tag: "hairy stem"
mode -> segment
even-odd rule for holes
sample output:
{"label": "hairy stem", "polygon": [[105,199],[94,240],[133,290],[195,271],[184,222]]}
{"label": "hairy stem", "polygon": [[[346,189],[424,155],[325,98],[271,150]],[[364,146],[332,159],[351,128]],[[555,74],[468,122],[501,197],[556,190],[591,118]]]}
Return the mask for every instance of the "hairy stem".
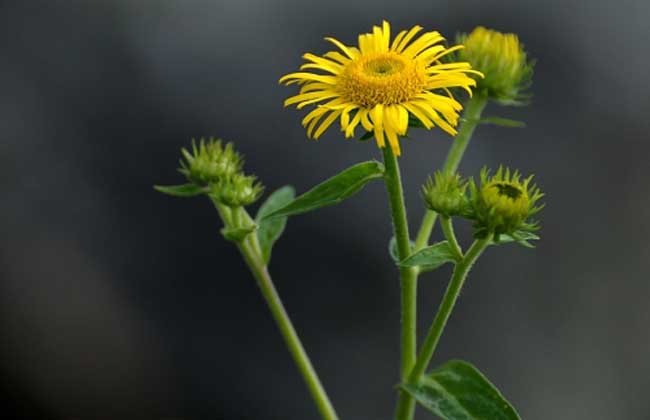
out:
{"label": "hairy stem", "polygon": [[338,417],[299,338],[276,290],[269,273],[261,258],[248,241],[243,241],[237,244],[240,251],[255,278],[263,296],[293,358],[314,400],[318,410],[324,420],[338,420]]}
{"label": "hairy stem", "polygon": [[416,382],[425,371],[432,357],[462,288],[465,281],[470,270],[477,259],[489,244],[491,236],[490,234],[486,238],[477,240],[471,246],[464,257],[456,266],[449,284],[430,329],[423,343],[414,367],[408,378],[409,382]]}
{"label": "hairy stem", "polygon": [[[417,272],[415,268],[400,268],[401,298],[401,381],[406,380],[414,365],[417,350],[416,333],[417,283]],[[403,190],[398,162],[390,147],[383,147],[383,154],[386,171],[385,176],[385,182],[388,194],[399,260],[403,260],[409,256],[411,252],[410,239],[403,194]],[[401,419],[408,419],[412,418],[415,406],[414,402],[411,398],[398,406],[396,416]],[[402,395],[407,395],[402,391]]]}
{"label": "hairy stem", "polygon": [[463,253],[461,248],[456,238],[452,222],[451,217],[441,216],[440,221],[441,227],[444,234],[451,247],[453,253],[457,261],[461,261],[463,257]]}

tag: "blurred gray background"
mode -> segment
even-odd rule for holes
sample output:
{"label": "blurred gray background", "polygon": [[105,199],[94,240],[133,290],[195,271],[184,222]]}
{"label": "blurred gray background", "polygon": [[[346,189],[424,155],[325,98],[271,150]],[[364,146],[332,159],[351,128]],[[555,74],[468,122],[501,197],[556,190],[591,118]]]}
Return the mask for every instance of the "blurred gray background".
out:
{"label": "blurred gray background", "polygon": [[[532,173],[547,194],[541,241],[535,251],[511,246],[490,249],[476,266],[442,340],[434,363],[461,357],[479,366],[515,405],[524,419],[650,419],[650,261],[650,197],[648,183],[650,85],[647,81],[650,3],[642,0],[598,1],[420,1],[416,2],[247,0],[69,1],[4,1],[0,6],[0,179],[3,193],[0,222],[0,368],[4,411],[20,413],[16,418],[315,419],[319,418],[249,273],[233,247],[220,238],[218,217],[206,199],[175,199],[153,192],[153,183],[174,184],[182,180],[175,170],[180,149],[193,137],[215,135],[234,141],[247,158],[247,169],[256,173],[271,190],[291,182],[301,192],[355,162],[381,157],[374,144],[343,140],[337,130],[330,130],[317,144],[308,140],[299,122],[304,112],[283,109],[282,100],[296,90],[278,86],[278,77],[299,67],[302,52],[323,53],[331,48],[321,39],[328,34],[348,43],[386,17],[396,30],[419,24],[449,36],[480,24],[518,34],[537,63],[533,89],[534,103],[526,108],[488,107],[485,114],[525,120],[527,129],[480,127],[460,169],[471,176],[483,165],[507,164]],[[396,271],[387,254],[390,227],[384,188],[378,181],[341,205],[291,219],[275,250],[271,268],[284,301],[342,418],[367,420],[392,417],[399,358],[399,290]],[[404,146],[403,167],[409,213],[415,230],[423,210],[418,195],[419,185],[443,160],[451,138],[438,131],[414,133]],[[420,333],[431,320],[451,269],[447,268],[420,278]],[[469,240],[469,226],[461,226],[461,240]]]}

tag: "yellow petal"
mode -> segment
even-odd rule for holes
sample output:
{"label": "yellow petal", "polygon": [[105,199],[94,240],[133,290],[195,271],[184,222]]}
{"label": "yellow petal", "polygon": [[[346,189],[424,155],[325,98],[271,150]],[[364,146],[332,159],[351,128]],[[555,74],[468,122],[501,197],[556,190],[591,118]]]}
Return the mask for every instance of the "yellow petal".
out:
{"label": "yellow petal", "polygon": [[338,118],[342,111],[340,110],[336,110],[338,111],[333,111],[322,123],[318,129],[314,134],[314,139],[318,139],[329,126]]}
{"label": "yellow petal", "polygon": [[358,110],[355,115],[350,122],[345,131],[345,134],[346,138],[350,138],[354,136],[354,132],[361,119],[361,116],[362,110]]}
{"label": "yellow petal", "polygon": [[395,156],[400,156],[401,153],[400,148],[398,137],[395,131],[388,127],[385,127],[386,135],[388,139],[389,144]]}
{"label": "yellow petal", "polygon": [[382,148],[385,147],[384,134],[383,128],[379,128],[375,125],[374,134],[378,147]]}
{"label": "yellow petal", "polygon": [[400,43],[395,50],[397,52],[402,52],[402,51],[410,41],[417,33],[423,29],[421,26],[416,25],[404,36]]}
{"label": "yellow petal", "polygon": [[322,75],[304,72],[296,72],[283,76],[279,81],[279,83],[283,83],[287,85],[302,81],[308,81],[310,80],[334,85],[336,83],[336,79],[334,76]]}
{"label": "yellow petal", "polygon": [[361,123],[364,128],[367,131],[372,131],[374,127],[372,123],[369,118],[369,112],[367,109],[363,108],[359,110]]}
{"label": "yellow petal", "polygon": [[426,128],[429,129],[433,128],[434,126],[433,122],[417,107],[412,103],[406,103],[402,105],[412,114],[421,121]]}
{"label": "yellow petal", "polygon": [[407,31],[403,30],[397,35],[393,41],[391,46],[391,50],[394,51],[396,50],[398,45],[401,41],[403,37],[407,34]]}
{"label": "yellow petal", "polygon": [[326,40],[332,43],[338,47],[344,53],[351,59],[353,59],[357,56],[354,54],[354,50],[347,47],[339,41],[331,37],[325,37],[325,41]]}
{"label": "yellow petal", "polygon": [[374,125],[375,129],[376,130],[378,129],[376,128],[382,129],[383,127],[383,114],[384,108],[382,104],[377,104],[370,112],[370,116]]}

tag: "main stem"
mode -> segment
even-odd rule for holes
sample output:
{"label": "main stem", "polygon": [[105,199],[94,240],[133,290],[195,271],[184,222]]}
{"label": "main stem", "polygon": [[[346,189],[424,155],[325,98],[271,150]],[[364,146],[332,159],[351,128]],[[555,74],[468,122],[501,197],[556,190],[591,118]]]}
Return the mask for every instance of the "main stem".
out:
{"label": "main stem", "polygon": [[[462,115],[462,121],[457,135],[454,139],[443,166],[443,171],[449,173],[454,173],[457,169],[471,138],[475,128],[479,121],[483,110],[487,103],[487,96],[481,92],[475,92],[472,98],[469,99]],[[427,246],[437,217],[437,213],[428,209],[422,221],[416,240],[415,251],[419,250]]]}
{"label": "main stem", "polygon": [[469,272],[476,260],[489,244],[492,235],[488,235],[485,239],[476,240],[469,249],[464,257],[456,266],[453,273],[452,278],[448,286],[433,323],[423,343],[415,365],[407,380],[410,382],[416,382],[424,373],[432,357],[465,281]]}
{"label": "main stem", "polygon": [[255,278],[263,296],[266,301],[274,319],[297,366],[305,381],[319,411],[324,420],[338,420],[338,417],[298,336],[275,288],[266,266],[255,252],[249,241],[243,241],[238,244],[239,249]]}
{"label": "main stem", "polygon": [[[416,337],[417,280],[417,272],[415,268],[405,267],[400,269],[401,293],[401,380],[405,381],[414,366],[417,348]],[[399,260],[403,260],[409,256],[411,252],[410,240],[400,172],[397,160],[390,147],[383,147],[383,153],[385,168],[385,182],[388,194]],[[415,407],[413,399],[408,399],[398,405],[396,414],[397,418],[412,418]],[[409,395],[401,390],[402,396]]]}

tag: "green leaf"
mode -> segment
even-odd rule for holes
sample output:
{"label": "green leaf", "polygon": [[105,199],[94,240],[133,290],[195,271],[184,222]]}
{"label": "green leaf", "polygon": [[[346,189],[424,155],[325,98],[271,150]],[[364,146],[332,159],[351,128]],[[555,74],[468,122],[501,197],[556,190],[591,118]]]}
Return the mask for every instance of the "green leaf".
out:
{"label": "green leaf", "polygon": [[295,196],[295,191],[293,187],[289,186],[285,186],[272,193],[260,207],[256,216],[256,220],[258,224],[257,236],[262,252],[262,257],[265,264],[269,263],[271,256],[272,247],[282,234],[285,228],[287,220],[287,216],[268,219],[263,218],[272,212],[285,206],[293,200]]}
{"label": "green leaf", "polygon": [[528,241],[534,240],[538,240],[541,238],[534,233],[524,230],[518,230],[511,235],[505,234],[500,234],[497,239],[493,240],[491,244],[497,245],[514,242],[518,243],[518,244],[528,248],[534,248],[535,246]]}
{"label": "green leaf", "polygon": [[525,122],[500,117],[496,117],[492,116],[493,117],[485,117],[478,120],[479,124],[486,124],[493,125],[510,128],[521,128],[526,126]]}
{"label": "green leaf", "polygon": [[400,260],[399,258],[396,237],[392,236],[389,242],[388,249],[389,249],[389,253],[394,262],[399,265]]}
{"label": "green leaf", "polygon": [[275,217],[282,217],[304,213],[315,210],[320,208],[337,204],[356,193],[370,180],[382,177],[384,173],[384,167],[381,163],[374,161],[368,161],[353,166],[334,176],[323,182],[297,198],[290,203],[264,216],[262,220],[269,219]]}
{"label": "green leaf", "polygon": [[431,271],[439,267],[448,262],[457,262],[448,241],[443,241],[422,249],[421,249],[399,263],[400,266],[405,267],[411,267],[420,266],[421,272]]}
{"label": "green leaf", "polygon": [[254,231],[257,227],[256,224],[248,227],[242,228],[222,228],[221,233],[225,239],[231,241],[236,242],[240,242],[248,235]]}
{"label": "green leaf", "polygon": [[422,377],[417,383],[401,385],[403,389],[428,410],[445,420],[521,420],[516,411],[495,387],[472,365],[464,361],[452,360],[439,368]]}
{"label": "green leaf", "polygon": [[192,183],[179,185],[171,186],[163,186],[155,185],[154,188],[155,190],[160,192],[166,194],[179,197],[190,197],[205,193],[207,193],[207,189],[204,187],[198,186]]}

